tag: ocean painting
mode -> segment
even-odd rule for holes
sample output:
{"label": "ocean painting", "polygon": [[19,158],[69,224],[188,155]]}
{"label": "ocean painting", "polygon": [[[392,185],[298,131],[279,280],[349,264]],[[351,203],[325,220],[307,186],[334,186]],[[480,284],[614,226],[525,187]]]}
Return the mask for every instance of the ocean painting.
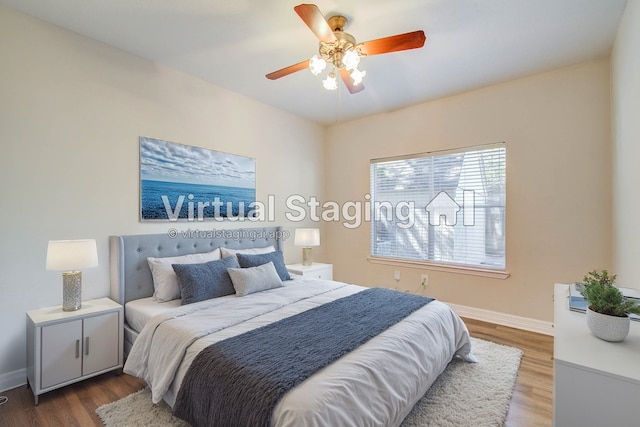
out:
{"label": "ocean painting", "polygon": [[140,164],[141,220],[192,221],[252,218],[254,213],[253,208],[256,200],[255,181],[255,159],[247,157],[145,137],[140,137]]}

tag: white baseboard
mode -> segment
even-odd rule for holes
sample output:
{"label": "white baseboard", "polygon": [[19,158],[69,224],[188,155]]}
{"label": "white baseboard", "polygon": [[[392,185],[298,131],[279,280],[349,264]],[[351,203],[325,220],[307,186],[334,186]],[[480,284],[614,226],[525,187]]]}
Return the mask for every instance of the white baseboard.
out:
{"label": "white baseboard", "polygon": [[471,307],[448,303],[447,304],[452,308],[454,312],[460,316],[510,327],[534,332],[546,335],[553,336],[554,334],[552,322],[547,322],[535,319],[528,318],[502,313]]}
{"label": "white baseboard", "polygon": [[12,389],[27,384],[27,372],[26,368],[24,368],[19,370],[2,374],[0,374],[0,392]]}

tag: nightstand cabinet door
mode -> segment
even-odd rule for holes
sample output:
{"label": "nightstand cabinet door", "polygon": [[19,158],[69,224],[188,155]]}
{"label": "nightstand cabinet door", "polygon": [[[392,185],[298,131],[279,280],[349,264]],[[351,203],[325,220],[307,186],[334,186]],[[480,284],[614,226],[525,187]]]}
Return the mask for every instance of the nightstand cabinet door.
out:
{"label": "nightstand cabinet door", "polygon": [[81,340],[82,334],[82,320],[75,320],[75,321],[51,325],[46,326],[42,328],[42,367],[41,388],[44,389],[80,377],[82,374]]}
{"label": "nightstand cabinet door", "polygon": [[113,312],[107,314],[84,319],[83,350],[83,362],[82,375],[88,375],[118,365],[118,354],[119,350],[118,341],[119,333],[118,320],[118,312]]}

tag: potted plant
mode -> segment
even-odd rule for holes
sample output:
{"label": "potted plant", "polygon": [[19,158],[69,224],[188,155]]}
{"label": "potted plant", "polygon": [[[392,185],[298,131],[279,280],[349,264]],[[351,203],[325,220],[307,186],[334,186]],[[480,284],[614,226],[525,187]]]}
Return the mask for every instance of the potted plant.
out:
{"label": "potted plant", "polygon": [[595,336],[603,340],[615,342],[624,340],[628,334],[630,323],[629,313],[640,314],[640,305],[630,299],[626,299],[615,284],[616,274],[610,276],[606,269],[599,272],[594,270],[587,274],[577,288],[588,303],[586,314],[588,327]]}

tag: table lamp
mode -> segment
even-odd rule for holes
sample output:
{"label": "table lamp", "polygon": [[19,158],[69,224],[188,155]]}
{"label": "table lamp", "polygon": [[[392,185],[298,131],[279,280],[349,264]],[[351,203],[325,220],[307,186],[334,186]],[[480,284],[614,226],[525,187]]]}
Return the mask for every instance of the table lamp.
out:
{"label": "table lamp", "polygon": [[311,228],[295,229],[294,245],[303,247],[302,251],[303,255],[303,265],[307,266],[312,264],[312,247],[320,245],[320,230]]}
{"label": "table lamp", "polygon": [[74,311],[81,308],[82,276],[80,270],[98,266],[97,248],[95,239],[86,239],[84,240],[65,240],[49,241],[47,251],[46,270],[59,270],[63,271],[63,311]]}

